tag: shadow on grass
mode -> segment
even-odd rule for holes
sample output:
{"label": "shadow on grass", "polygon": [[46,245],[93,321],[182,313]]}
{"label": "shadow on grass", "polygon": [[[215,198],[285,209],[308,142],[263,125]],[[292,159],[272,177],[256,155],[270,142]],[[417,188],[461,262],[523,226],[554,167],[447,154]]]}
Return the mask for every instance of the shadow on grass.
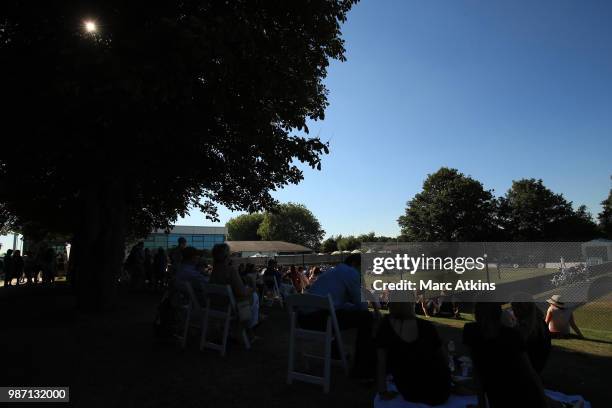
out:
{"label": "shadow on grass", "polygon": [[[115,311],[100,315],[86,315],[76,312],[74,299],[64,287],[41,292],[29,291],[0,298],[0,309],[2,313],[0,343],[2,352],[0,385],[70,386],[71,406],[92,408],[101,407],[231,407],[260,406],[285,408],[334,407],[371,407],[375,391],[374,386],[362,386],[348,380],[339,368],[332,369],[332,386],[330,394],[324,394],[321,387],[297,382],[290,386],[286,384],[288,340],[288,316],[277,307],[265,311],[269,318],[257,331],[262,340],[254,344],[252,351],[246,351],[238,344],[232,344],[225,359],[212,351],[199,352],[196,338],[192,338],[186,350],[181,350],[172,343],[155,341],[152,324],[159,296],[151,294],[122,295]],[[612,370],[612,358],[571,351],[555,346],[543,375],[546,387],[570,394],[581,394],[596,406],[607,406],[609,392],[608,375]],[[461,343],[462,327],[451,327],[432,318],[445,341],[454,340],[459,353],[464,353]]]}

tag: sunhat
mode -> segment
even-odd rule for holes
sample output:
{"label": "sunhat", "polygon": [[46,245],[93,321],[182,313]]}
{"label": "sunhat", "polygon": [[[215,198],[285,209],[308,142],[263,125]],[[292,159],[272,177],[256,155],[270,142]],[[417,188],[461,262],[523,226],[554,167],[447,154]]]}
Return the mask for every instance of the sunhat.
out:
{"label": "sunhat", "polygon": [[552,295],[547,301],[548,303],[553,305],[559,308],[565,308],[565,304],[562,300],[562,299],[561,295]]}

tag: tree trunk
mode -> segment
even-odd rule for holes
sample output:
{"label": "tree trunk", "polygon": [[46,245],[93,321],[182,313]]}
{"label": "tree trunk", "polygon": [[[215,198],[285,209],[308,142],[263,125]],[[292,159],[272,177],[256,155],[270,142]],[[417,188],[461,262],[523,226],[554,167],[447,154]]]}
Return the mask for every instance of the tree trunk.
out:
{"label": "tree trunk", "polygon": [[115,303],[117,282],[123,264],[125,247],[125,204],[122,187],[119,182],[111,181],[104,185],[95,185],[88,188],[83,199],[83,209],[80,219],[80,223],[75,234],[71,249],[71,278],[73,286],[76,292],[79,309],[93,311],[102,311],[111,309]]}

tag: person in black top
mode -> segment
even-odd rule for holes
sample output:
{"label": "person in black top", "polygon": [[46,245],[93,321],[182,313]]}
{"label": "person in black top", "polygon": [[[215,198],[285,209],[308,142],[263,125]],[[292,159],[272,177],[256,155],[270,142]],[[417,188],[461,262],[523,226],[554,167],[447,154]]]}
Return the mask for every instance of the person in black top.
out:
{"label": "person in black top", "polygon": [[20,280],[24,272],[24,260],[21,254],[20,250],[17,250],[13,252],[12,261],[12,272],[13,276],[17,279],[16,285],[20,285]]}
{"label": "person in black top", "polygon": [[415,318],[415,304],[413,299],[397,300],[398,294],[392,294],[389,304],[389,314],[382,320],[376,337],[378,364],[378,371],[377,375],[379,396],[383,399],[391,399],[395,397],[394,393],[388,392],[386,383],[387,375],[391,375],[398,390],[405,400],[412,402],[433,405],[443,404],[450,396],[451,378],[447,360],[442,347],[442,343],[436,329],[433,324],[425,320]]}
{"label": "person in black top", "polygon": [[470,350],[474,366],[474,374],[478,389],[479,406],[484,406],[484,398],[486,393],[490,408],[507,407],[548,407],[541,380],[532,366],[528,357],[526,344],[518,330],[505,326],[501,322],[501,303],[481,302],[475,305],[475,314],[476,322],[465,324],[463,332],[463,342]]}
{"label": "person in black top", "polygon": [[516,328],[519,332],[526,346],[526,351],[532,366],[537,373],[541,374],[549,357],[551,349],[551,337],[544,319],[544,315],[533,302],[511,302],[512,310],[516,320]]}

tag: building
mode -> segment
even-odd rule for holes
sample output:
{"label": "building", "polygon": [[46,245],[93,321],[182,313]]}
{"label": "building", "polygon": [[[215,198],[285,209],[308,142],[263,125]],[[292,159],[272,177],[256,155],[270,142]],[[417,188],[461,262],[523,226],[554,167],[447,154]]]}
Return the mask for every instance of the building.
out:
{"label": "building", "polygon": [[612,262],[612,240],[604,239],[596,239],[582,244],[582,255],[586,260],[589,265],[595,265],[603,263]]}
{"label": "building", "polygon": [[286,255],[292,255],[309,254],[313,253],[312,249],[296,244],[280,241],[227,241],[231,252],[237,254],[241,257],[250,257],[254,256],[271,257]]}
{"label": "building", "polygon": [[145,248],[156,249],[160,247],[164,249],[168,249],[178,245],[178,239],[183,236],[187,241],[187,246],[192,246],[198,249],[206,249],[210,250],[215,244],[225,242],[227,235],[227,227],[188,226],[175,226],[168,234],[163,230],[158,230],[147,237],[144,241]]}

